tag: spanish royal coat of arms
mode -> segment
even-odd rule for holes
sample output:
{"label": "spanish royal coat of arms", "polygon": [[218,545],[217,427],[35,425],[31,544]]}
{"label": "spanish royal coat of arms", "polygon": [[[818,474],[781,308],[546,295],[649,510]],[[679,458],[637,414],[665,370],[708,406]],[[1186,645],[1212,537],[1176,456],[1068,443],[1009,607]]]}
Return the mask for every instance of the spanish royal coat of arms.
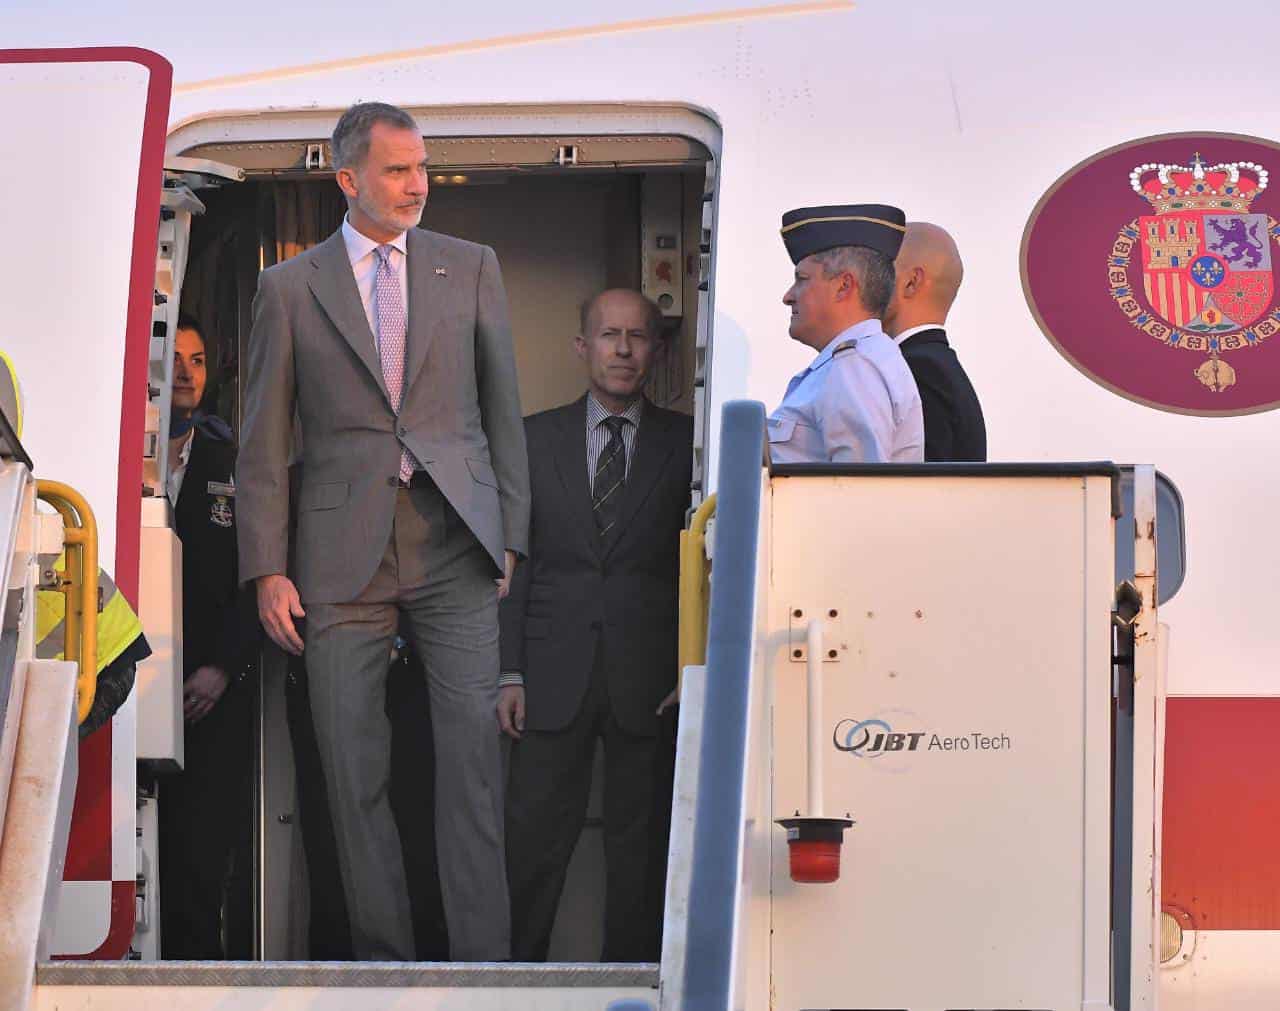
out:
{"label": "spanish royal coat of arms", "polygon": [[1251,202],[1269,185],[1267,169],[1251,161],[1207,165],[1197,152],[1189,165],[1143,164],[1133,168],[1128,181],[1135,194],[1146,200],[1152,212],[1132,220],[1119,231],[1108,260],[1108,279],[1113,299],[1135,328],[1166,345],[1208,355],[1193,371],[1198,381],[1218,394],[1236,383],[1236,370],[1224,356],[1256,345],[1280,330],[1280,309],[1273,307],[1272,241],[1280,241],[1277,222],[1266,214],[1250,213]]}
{"label": "spanish royal coat of arms", "polygon": [[1280,409],[1280,304],[1275,277],[1280,264],[1280,205],[1268,186],[1268,169],[1280,164],[1280,143],[1243,134],[1191,132],[1137,138],[1092,154],[1065,171],[1038,199],[1023,230],[1020,258],[1023,294],[1039,328],[1067,362],[1111,393],[1159,410],[1205,417],[1228,417]]}

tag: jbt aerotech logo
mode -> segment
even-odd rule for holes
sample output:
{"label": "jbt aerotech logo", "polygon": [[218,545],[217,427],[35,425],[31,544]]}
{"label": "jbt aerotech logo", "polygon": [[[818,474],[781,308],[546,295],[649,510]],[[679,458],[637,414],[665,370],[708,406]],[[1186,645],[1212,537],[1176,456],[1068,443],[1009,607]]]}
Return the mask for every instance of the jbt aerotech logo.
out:
{"label": "jbt aerotech logo", "polygon": [[838,722],[833,732],[833,743],[837,750],[848,753],[860,758],[879,758],[890,752],[916,751],[919,747],[921,739],[926,736],[926,731],[895,732],[887,721],[880,719],[855,720],[845,719]]}
{"label": "jbt aerotech logo", "polygon": [[860,759],[874,759],[920,751],[935,752],[984,752],[1007,751],[1012,750],[1012,740],[1007,733],[986,733],[979,731],[970,731],[959,734],[942,734],[927,730],[920,730],[908,724],[896,729],[885,718],[875,717],[861,720],[843,719],[837,723],[833,731],[833,743],[836,749]]}

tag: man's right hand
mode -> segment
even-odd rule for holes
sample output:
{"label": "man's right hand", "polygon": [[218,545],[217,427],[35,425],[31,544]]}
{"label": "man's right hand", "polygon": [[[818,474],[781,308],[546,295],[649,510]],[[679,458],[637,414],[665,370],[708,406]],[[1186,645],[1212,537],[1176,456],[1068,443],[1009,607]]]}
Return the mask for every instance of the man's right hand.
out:
{"label": "man's right hand", "polygon": [[293,655],[301,655],[305,646],[296,629],[293,619],[305,616],[296,587],[285,575],[273,574],[260,577],[256,580],[257,601],[260,620],[269,637],[284,651]]}

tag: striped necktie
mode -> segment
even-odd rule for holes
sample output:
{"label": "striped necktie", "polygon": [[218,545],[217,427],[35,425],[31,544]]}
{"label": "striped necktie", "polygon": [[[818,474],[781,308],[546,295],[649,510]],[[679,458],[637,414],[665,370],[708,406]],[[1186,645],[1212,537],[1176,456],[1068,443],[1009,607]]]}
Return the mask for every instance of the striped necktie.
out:
{"label": "striped necktie", "polygon": [[[377,343],[383,378],[392,407],[398,414],[401,405],[405,367],[407,323],[407,315],[399,279],[391,263],[392,245],[380,245],[374,250],[377,261],[374,288],[374,313],[377,326]],[[399,479],[407,484],[415,468],[414,459],[407,448],[402,448],[399,470]]]}
{"label": "striped necktie", "polygon": [[601,423],[609,429],[610,436],[597,463],[592,487],[593,512],[598,531],[602,537],[608,533],[617,520],[622,490],[625,485],[626,466],[625,449],[621,431],[627,422],[623,417],[610,416]]}

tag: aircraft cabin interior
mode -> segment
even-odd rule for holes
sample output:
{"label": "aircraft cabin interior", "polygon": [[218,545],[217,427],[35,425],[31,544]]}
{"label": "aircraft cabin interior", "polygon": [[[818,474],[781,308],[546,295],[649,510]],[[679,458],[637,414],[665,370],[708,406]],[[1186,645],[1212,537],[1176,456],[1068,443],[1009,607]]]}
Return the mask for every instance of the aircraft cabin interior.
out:
{"label": "aircraft cabin interior", "polygon": [[[639,288],[664,310],[667,344],[646,390],[655,404],[698,416],[704,409],[707,289],[715,171],[713,155],[702,142],[677,134],[544,136],[426,136],[431,189],[421,227],[493,246],[499,259],[509,303],[523,414],[531,414],[577,399],[585,389],[584,367],[572,347],[583,302],[607,287]],[[239,429],[254,295],[259,271],[323,241],[340,225],[346,208],[329,164],[326,130],[307,140],[222,140],[197,144],[168,159],[165,206],[192,209],[185,249],[160,248],[172,258],[181,311],[205,327],[211,408]],[[263,659],[258,704],[254,809],[246,826],[241,885],[251,877],[252,906],[227,910],[228,929],[238,931],[246,957],[275,960],[327,957],[316,949],[312,896],[324,894],[324,868],[308,868],[288,723],[293,677],[283,654],[269,645]],[[602,761],[597,753],[588,820],[573,857],[551,947],[551,960],[579,962],[598,959],[603,925]],[[411,890],[431,896],[435,886],[430,822],[401,827]],[[420,793],[422,761],[430,758],[421,741],[396,742],[393,806]],[[390,714],[420,713],[428,698],[420,677],[392,677]],[[692,503],[700,498],[703,424],[697,425]],[[414,902],[419,940],[440,926]],[[413,859],[414,832],[426,854]],[[156,781],[163,804],[163,775]]]}

